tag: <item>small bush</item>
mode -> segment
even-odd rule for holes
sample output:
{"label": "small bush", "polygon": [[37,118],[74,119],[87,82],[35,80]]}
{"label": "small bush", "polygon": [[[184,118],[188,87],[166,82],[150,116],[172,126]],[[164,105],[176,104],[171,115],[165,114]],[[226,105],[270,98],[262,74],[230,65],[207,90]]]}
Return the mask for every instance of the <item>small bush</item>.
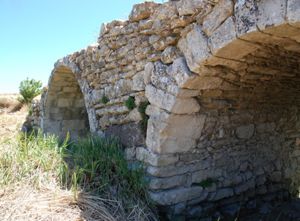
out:
{"label": "small bush", "polygon": [[101,103],[105,104],[109,102],[109,98],[107,96],[103,95],[101,99]]}
{"label": "small bush", "polygon": [[135,102],[135,98],[131,96],[124,102],[126,103],[124,103],[126,107],[130,110],[133,110],[136,106]]}
{"label": "small bush", "polygon": [[27,77],[27,79],[22,81],[20,84],[19,88],[19,92],[21,96],[18,100],[22,103],[28,104],[32,102],[33,98],[41,94],[42,90],[42,83],[43,82],[32,79],[28,79]]}

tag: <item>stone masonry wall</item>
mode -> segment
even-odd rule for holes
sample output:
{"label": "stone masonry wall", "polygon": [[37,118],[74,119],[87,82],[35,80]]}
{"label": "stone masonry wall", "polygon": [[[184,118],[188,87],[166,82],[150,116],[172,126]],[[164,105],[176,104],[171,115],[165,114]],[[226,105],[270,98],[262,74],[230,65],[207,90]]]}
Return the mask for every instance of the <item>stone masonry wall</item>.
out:
{"label": "stone masonry wall", "polygon": [[149,182],[149,192],[152,199],[165,210],[171,220],[174,216],[187,217],[201,217],[212,216],[212,211],[218,216],[232,215],[243,207],[254,207],[267,201],[282,199],[295,195],[299,187],[300,137],[299,111],[300,53],[300,5],[298,0],[178,0],[160,4],[149,2],[135,5],[127,21],[116,21],[102,25],[98,42],[85,49],[65,57],[56,63],[49,81],[49,88],[42,102],[42,120],[41,125],[44,131],[63,135],[68,131],[75,136],[89,131],[99,135],[118,136],[124,146],[128,161],[142,161],[145,165]]}

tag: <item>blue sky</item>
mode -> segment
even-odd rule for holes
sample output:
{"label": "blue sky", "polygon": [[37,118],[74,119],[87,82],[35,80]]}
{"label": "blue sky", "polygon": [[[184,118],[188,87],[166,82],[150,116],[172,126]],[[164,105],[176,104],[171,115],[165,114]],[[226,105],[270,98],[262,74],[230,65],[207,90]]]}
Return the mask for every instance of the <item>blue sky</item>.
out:
{"label": "blue sky", "polygon": [[[66,55],[84,48],[88,45],[96,42],[99,32],[102,23],[111,21],[115,19],[127,19],[133,5],[144,1],[142,0],[107,0],[109,1],[100,0],[0,0],[0,93],[7,93],[18,92],[19,83],[27,77],[39,80],[46,84],[54,64],[56,60]],[[161,2],[161,0],[157,0],[156,2]]]}

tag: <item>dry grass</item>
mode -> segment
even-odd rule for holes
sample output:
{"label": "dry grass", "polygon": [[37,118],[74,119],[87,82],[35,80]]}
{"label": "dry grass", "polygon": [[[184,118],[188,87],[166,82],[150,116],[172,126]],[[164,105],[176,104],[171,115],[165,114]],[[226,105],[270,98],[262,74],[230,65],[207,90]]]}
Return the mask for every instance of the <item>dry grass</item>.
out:
{"label": "dry grass", "polygon": [[27,107],[22,107],[22,105],[17,99],[19,95],[17,94],[0,94],[0,142],[11,139],[11,138],[16,136],[25,120],[28,112]]}
{"label": "dry grass", "polygon": [[19,95],[17,94],[0,94],[0,113],[3,112],[14,112],[19,111],[22,107],[23,106],[18,100]]}
{"label": "dry grass", "polygon": [[0,208],[1,220],[7,221],[11,221],[15,220],[20,221],[29,221],[33,220],[46,221],[50,221],[54,220],[61,221],[74,220],[78,221],[84,219],[81,219],[81,211],[75,201],[73,195],[70,191],[62,190],[58,188],[49,188],[35,189],[30,185],[26,186],[22,185],[15,189],[5,189],[0,197]]}
{"label": "dry grass", "polygon": [[[10,112],[18,103],[16,101],[17,95],[0,95],[0,100],[5,108],[0,108],[0,188],[0,220],[3,221],[121,221],[125,220],[136,221],[153,221],[157,220],[145,203],[136,199],[130,202],[123,199],[116,199],[108,193],[102,197],[84,192],[79,189],[75,191],[61,188],[61,184],[58,177],[57,169],[59,166],[58,156],[48,147],[37,148],[35,147],[46,145],[54,145],[51,140],[45,141],[38,139],[28,146],[22,147],[18,140],[18,134],[21,126],[25,120],[28,112],[25,107],[18,111]],[[128,212],[128,204],[133,205]],[[21,147],[23,152],[19,153]],[[6,178],[8,182],[5,182]]]}

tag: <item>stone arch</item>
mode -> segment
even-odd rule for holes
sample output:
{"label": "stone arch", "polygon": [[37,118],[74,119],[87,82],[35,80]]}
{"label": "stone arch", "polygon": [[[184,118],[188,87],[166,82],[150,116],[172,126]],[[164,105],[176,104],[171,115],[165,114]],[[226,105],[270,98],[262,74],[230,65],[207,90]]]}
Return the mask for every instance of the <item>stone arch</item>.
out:
{"label": "stone arch", "polygon": [[[283,198],[298,191],[300,170],[298,163],[300,159],[299,133],[300,125],[300,89],[299,85],[300,75],[300,4],[293,0],[258,1],[246,0],[228,3],[229,13],[215,13],[220,17],[207,16],[201,24],[193,24],[186,28],[186,32],[179,41],[177,46],[182,53],[182,57],[178,58],[169,66],[156,63],[145,67],[150,70],[152,79],[160,75],[160,81],[146,85],[146,96],[151,104],[146,111],[150,115],[146,141],[149,151],[158,159],[147,169],[150,174],[159,178],[151,180],[150,185],[152,199],[162,205],[175,205],[174,209],[180,206],[187,208],[202,202],[206,203],[213,202],[220,205],[246,201],[255,196],[269,196],[270,199]],[[200,185],[208,181],[212,182],[209,188]],[[166,78],[170,79],[168,83],[163,82]],[[160,187],[166,190],[160,192]]]}
{"label": "stone arch", "polygon": [[91,132],[96,132],[96,125],[95,114],[93,108],[90,108],[90,104],[88,94],[89,89],[87,83],[80,79],[81,73],[80,69],[74,64],[70,62],[68,58],[64,58],[56,63],[49,80],[47,91],[43,100],[43,105],[42,112],[43,116],[41,125],[44,132],[54,134],[62,138],[64,138],[68,132],[72,138],[77,138],[86,135]]}

